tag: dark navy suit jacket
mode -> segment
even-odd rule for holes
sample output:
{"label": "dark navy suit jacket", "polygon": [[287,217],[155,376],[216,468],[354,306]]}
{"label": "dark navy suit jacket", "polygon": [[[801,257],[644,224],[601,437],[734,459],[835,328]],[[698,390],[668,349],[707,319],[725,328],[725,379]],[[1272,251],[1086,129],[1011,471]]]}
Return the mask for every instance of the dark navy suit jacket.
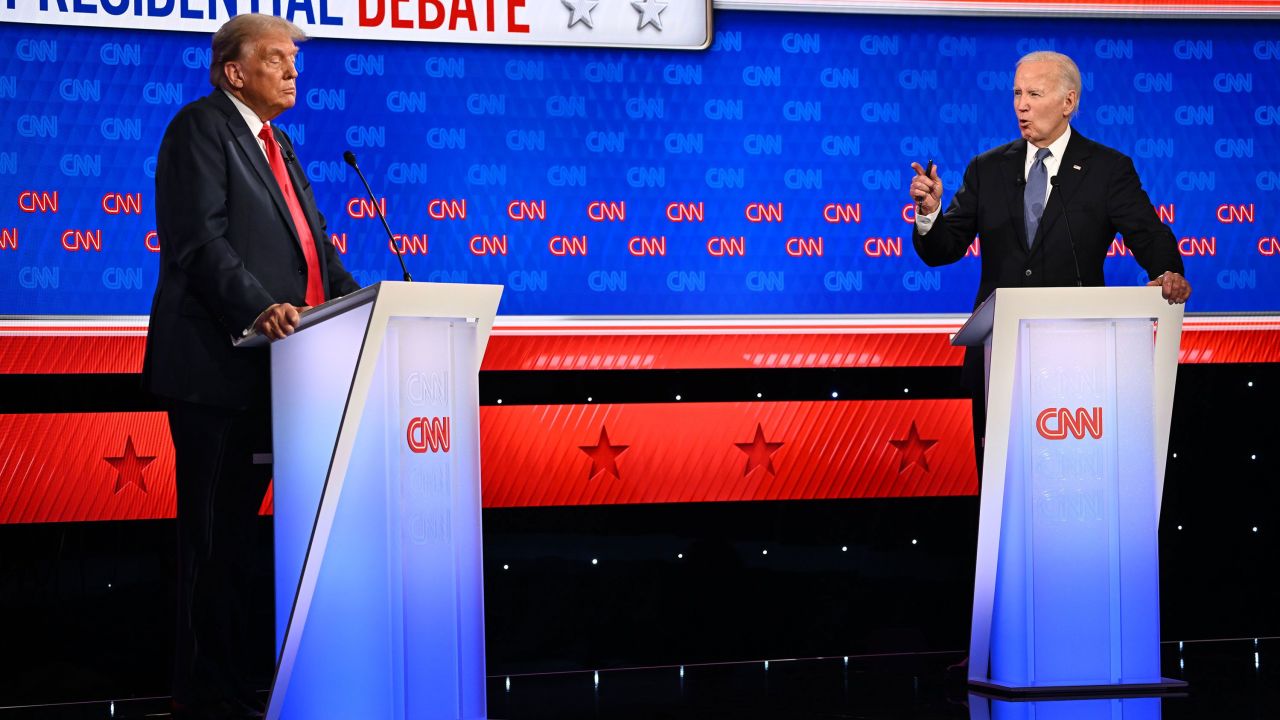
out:
{"label": "dark navy suit jacket", "polygon": [[[155,205],[160,251],[160,270],[152,307],[143,372],[145,385],[159,396],[208,405],[239,407],[265,404],[269,391],[269,357],[267,349],[234,348],[232,342],[267,306],[282,302],[304,305],[307,267],[287,205],[260,146],[232,101],[219,89],[209,95],[182,108],[166,130],[157,156]],[[307,180],[295,157],[288,136],[274,128],[286,160],[286,167],[311,229],[327,299],[343,295],[360,288],[337,257]]]}
{"label": "dark navy suit jacket", "polygon": [[1073,129],[1057,174],[1058,185],[1051,192],[1033,243],[1028,248],[1024,218],[1025,161],[1027,142],[1023,138],[976,156],[966,169],[961,187],[927,234],[912,233],[916,253],[931,267],[959,261],[976,236],[981,238],[981,277],[974,308],[999,287],[1045,287],[1077,285],[1076,263],[1083,286],[1104,286],[1103,263],[1117,232],[1151,279],[1168,270],[1183,273],[1183,263],[1172,231],[1159,220],[1128,156],[1088,139]]}
{"label": "dark navy suit jacket", "polygon": [[[1028,248],[1024,217],[1026,139],[1020,139],[974,157],[965,171],[963,181],[945,212],[939,215],[928,234],[913,233],[913,245],[920,258],[932,267],[960,260],[976,236],[980,237],[981,276],[974,308],[999,287],[1074,287],[1078,278],[1084,286],[1104,286],[1104,261],[1117,233],[1121,234],[1127,247],[1152,279],[1169,270],[1183,274],[1183,264],[1173,232],[1160,221],[1129,157],[1085,137],[1073,128],[1056,176],[1058,184],[1049,196],[1033,243]],[[982,349],[970,348],[965,357],[964,382],[971,387],[982,387]]]}

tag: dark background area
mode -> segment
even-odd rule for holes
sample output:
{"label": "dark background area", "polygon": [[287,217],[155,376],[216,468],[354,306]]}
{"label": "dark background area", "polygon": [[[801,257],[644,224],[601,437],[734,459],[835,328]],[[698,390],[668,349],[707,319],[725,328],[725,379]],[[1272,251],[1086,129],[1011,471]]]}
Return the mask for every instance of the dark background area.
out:
{"label": "dark background area", "polygon": [[[488,672],[494,674],[756,659],[928,650],[963,650],[967,645],[978,506],[976,497],[953,498],[732,503],[485,510],[484,515]],[[168,694],[175,559],[172,520],[0,526],[0,705]],[[1273,567],[1280,554],[1276,454],[1266,410],[1280,405],[1280,364],[1190,365],[1180,366],[1161,523],[1162,626],[1164,640],[1280,635],[1280,584]],[[591,395],[604,402],[636,402],[683,392],[700,401],[754,399],[756,391],[778,400],[823,398],[839,387],[842,400],[879,397],[881,388],[911,383],[914,398],[962,398],[957,368],[878,370],[626,373],[481,373],[482,402],[555,403]],[[139,391],[136,376],[7,376],[0,379],[0,413],[158,408]],[[260,555],[244,559],[259,569],[261,648],[246,648],[246,656],[269,685],[272,659],[271,519],[262,518]]]}

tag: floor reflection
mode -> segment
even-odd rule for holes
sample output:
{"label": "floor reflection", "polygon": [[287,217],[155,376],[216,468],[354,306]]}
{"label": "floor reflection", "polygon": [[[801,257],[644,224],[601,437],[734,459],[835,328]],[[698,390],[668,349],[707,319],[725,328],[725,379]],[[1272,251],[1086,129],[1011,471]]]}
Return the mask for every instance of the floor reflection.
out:
{"label": "floor reflection", "polygon": [[993,698],[970,692],[969,697],[970,720],[1160,720],[1162,716],[1162,698],[1106,698],[1039,700],[1013,700]]}
{"label": "floor reflection", "polygon": [[[963,652],[898,654],[721,663],[624,669],[577,670],[559,673],[490,676],[488,684],[488,719],[493,720],[963,720],[1187,720],[1280,717],[1280,664],[1268,663],[1280,640],[1264,638],[1163,644],[1163,669],[1168,677],[1189,682],[1186,692],[1155,698],[1007,700],[969,691],[962,674],[948,669],[965,656]],[[0,695],[0,720],[82,720],[169,719],[168,697],[100,699],[95,701],[8,708]],[[372,716],[353,720],[383,720]]]}

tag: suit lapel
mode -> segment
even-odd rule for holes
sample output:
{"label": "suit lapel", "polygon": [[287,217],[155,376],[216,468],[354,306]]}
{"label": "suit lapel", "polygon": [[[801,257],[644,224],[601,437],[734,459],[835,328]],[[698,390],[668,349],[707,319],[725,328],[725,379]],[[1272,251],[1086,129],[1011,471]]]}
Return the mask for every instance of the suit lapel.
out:
{"label": "suit lapel", "polygon": [[1084,180],[1090,166],[1087,160],[1090,156],[1092,143],[1072,128],[1072,134],[1056,173],[1057,185],[1052,190],[1037,231],[1036,241],[1037,246],[1065,212],[1064,198],[1074,200],[1078,197],[1077,192]]}
{"label": "suit lapel", "polygon": [[1010,210],[1011,222],[1014,229],[1018,248],[1025,253],[1028,247],[1024,210],[1025,170],[1026,140],[1020,140],[1012,143],[1003,156],[1003,171],[1007,179],[1008,197],[1007,204]]}
{"label": "suit lapel", "polygon": [[212,96],[227,117],[228,126],[249,163],[254,170],[263,188],[267,192],[294,240],[293,245],[301,256],[301,249],[296,228],[294,227],[288,207],[278,183],[271,171],[264,152],[257,138],[253,136],[240,113],[221,90],[215,90]]}

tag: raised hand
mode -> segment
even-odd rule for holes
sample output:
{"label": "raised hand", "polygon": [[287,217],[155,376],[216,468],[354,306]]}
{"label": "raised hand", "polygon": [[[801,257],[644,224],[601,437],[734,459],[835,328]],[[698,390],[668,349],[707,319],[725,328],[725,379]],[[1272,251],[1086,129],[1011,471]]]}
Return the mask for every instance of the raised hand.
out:
{"label": "raised hand", "polygon": [[931,164],[928,174],[925,169],[917,162],[911,164],[916,173],[912,180],[909,190],[912,199],[916,206],[917,215],[927,215],[937,211],[940,206],[943,190],[943,184],[938,174],[937,167]]}

